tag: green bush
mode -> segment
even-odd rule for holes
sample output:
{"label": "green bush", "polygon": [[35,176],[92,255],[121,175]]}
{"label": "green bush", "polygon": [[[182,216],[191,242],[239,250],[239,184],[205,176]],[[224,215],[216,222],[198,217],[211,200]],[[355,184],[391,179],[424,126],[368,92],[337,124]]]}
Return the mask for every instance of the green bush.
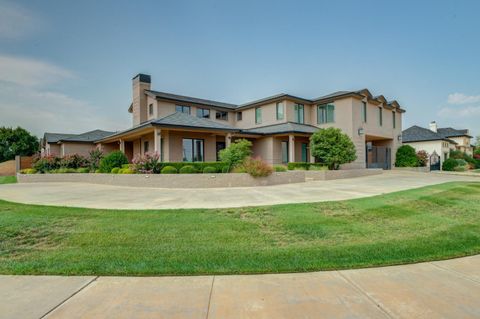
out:
{"label": "green bush", "polygon": [[161,173],[164,174],[175,174],[179,171],[174,167],[172,166],[166,166],[162,168]]}
{"label": "green bush", "polygon": [[274,165],[273,167],[275,172],[285,172],[287,171],[287,167],[283,165]]}
{"label": "green bush", "polygon": [[330,170],[338,170],[341,164],[349,163],[357,159],[355,146],[349,136],[347,135],[337,128],[330,127],[325,129],[320,129],[310,137],[310,146],[311,154],[322,163],[327,165]]}
{"label": "green bush", "polygon": [[99,167],[100,162],[101,160],[104,156],[103,152],[101,148],[95,148],[89,152],[88,163],[91,171],[96,171]]}
{"label": "green bush", "polygon": [[204,168],[207,167],[213,167],[215,168],[217,172],[221,172],[223,168],[226,164],[222,162],[161,162],[159,165],[160,170],[167,166],[171,166],[176,168],[178,172],[182,167],[187,166],[192,166],[199,172],[203,172]]}
{"label": "green bush", "polygon": [[38,171],[34,168],[30,168],[26,169],[23,169],[19,172],[22,174],[36,174],[37,172]]}
{"label": "green bush", "polygon": [[408,145],[404,145],[400,147],[399,147],[396,154],[396,159],[395,166],[398,167],[418,167],[419,164],[418,161],[417,155],[415,150],[412,146]]}
{"label": "green bush", "polygon": [[61,159],[57,157],[53,156],[46,156],[41,158],[40,158],[33,163],[33,168],[37,170],[37,172],[44,173],[46,173],[52,170],[58,169],[60,167],[60,163]]}
{"label": "green bush", "polygon": [[252,154],[251,148],[253,143],[245,139],[241,139],[231,143],[228,147],[224,149],[219,152],[219,156],[222,162],[224,162],[229,168],[229,170],[234,167],[243,163],[246,158]]}
{"label": "green bush", "polygon": [[88,160],[84,157],[78,154],[72,154],[64,156],[60,160],[60,167],[63,168],[71,168],[76,169],[82,167],[86,167],[89,165]]}
{"label": "green bush", "polygon": [[324,170],[329,168],[324,164],[320,163],[319,163],[297,162],[291,162],[287,164],[288,170]]}
{"label": "green bush", "polygon": [[111,169],[110,173],[114,174],[118,174],[120,170],[120,168],[119,167],[115,167]]}
{"label": "green bush", "polygon": [[65,174],[66,173],[77,173],[77,169],[71,168],[67,168],[63,167],[65,168],[59,168],[55,170],[50,171],[49,173]]}
{"label": "green bush", "polygon": [[197,173],[197,171],[194,167],[190,165],[185,165],[187,166],[183,166],[179,171],[180,174],[192,174]]}
{"label": "green bush", "polygon": [[231,167],[227,165],[226,165],[222,167],[221,172],[224,173],[229,173],[231,171]]}
{"label": "green bush", "polygon": [[118,172],[118,174],[135,174],[135,171],[132,169],[128,167],[124,168],[121,168]]}
{"label": "green bush", "polygon": [[308,167],[308,170],[313,171],[329,170],[328,169],[328,167],[324,165],[318,164],[313,164]]}
{"label": "green bush", "polygon": [[208,166],[203,169],[203,173],[208,174],[217,173],[217,169],[216,168],[211,166]]}
{"label": "green bush", "polygon": [[272,166],[263,161],[261,158],[255,158],[247,157],[244,161],[241,166],[238,166],[244,168],[246,173],[250,174],[253,177],[265,177],[270,175],[273,171],[273,170]]}
{"label": "green bush", "polygon": [[230,172],[233,173],[246,173],[246,170],[244,166],[242,165],[237,165],[237,166],[233,168]]}
{"label": "green bush", "polygon": [[79,173],[89,173],[90,171],[90,169],[86,167],[81,167],[83,168],[78,168],[77,171]]}
{"label": "green bush", "polygon": [[96,172],[94,173],[102,173],[100,169],[98,169],[94,171]]}
{"label": "green bush", "polygon": [[121,168],[123,164],[128,164],[128,160],[124,153],[120,151],[115,151],[110,153],[100,160],[100,163],[99,168],[102,173],[109,173],[111,172],[113,168]]}
{"label": "green bush", "polygon": [[442,166],[442,170],[447,171],[454,171],[455,167],[459,166],[458,165],[458,163],[456,159],[452,158],[449,158],[443,162]]}

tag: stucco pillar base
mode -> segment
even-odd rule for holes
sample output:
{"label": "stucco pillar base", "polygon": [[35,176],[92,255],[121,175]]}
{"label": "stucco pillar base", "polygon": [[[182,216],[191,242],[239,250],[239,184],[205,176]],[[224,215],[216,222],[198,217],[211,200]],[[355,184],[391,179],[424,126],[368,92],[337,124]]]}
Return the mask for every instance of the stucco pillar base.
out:
{"label": "stucco pillar base", "polygon": [[289,158],[289,162],[295,162],[295,138],[293,135],[289,135],[289,142],[288,146]]}

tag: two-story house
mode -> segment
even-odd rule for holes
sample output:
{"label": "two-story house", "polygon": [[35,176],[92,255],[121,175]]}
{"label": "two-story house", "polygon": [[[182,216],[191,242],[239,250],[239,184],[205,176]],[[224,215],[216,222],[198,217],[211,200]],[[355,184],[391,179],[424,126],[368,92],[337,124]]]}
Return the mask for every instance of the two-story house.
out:
{"label": "two-story house", "polygon": [[239,105],[208,100],[151,90],[151,76],[140,73],[132,79],[133,99],[128,111],[132,114],[133,124],[131,128],[95,141],[98,145],[112,149],[118,147],[131,159],[137,154],[143,154],[147,152],[159,152],[162,161],[170,162],[187,161],[217,161],[219,151],[236,139],[243,138],[251,140],[253,144],[253,154],[272,164],[292,162],[310,162],[314,161],[309,151],[309,137],[320,128],[335,127],[342,129],[354,142],[357,152],[357,160],[343,167],[348,168],[383,167],[387,169],[392,166],[397,148],[401,145],[402,115],[405,112],[396,101],[388,101],[382,96],[373,96],[367,89],[356,91],[341,91],[314,99],[307,99],[286,94],[281,94]]}

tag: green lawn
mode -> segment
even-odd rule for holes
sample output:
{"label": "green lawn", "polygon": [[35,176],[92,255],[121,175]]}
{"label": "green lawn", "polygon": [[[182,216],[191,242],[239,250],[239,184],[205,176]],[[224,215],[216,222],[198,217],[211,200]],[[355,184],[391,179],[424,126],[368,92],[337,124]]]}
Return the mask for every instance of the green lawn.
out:
{"label": "green lawn", "polygon": [[338,202],[283,205],[254,208],[140,211],[102,210],[24,205],[0,201],[0,274],[132,275],[205,274],[284,272],[309,271],[407,263],[470,255],[480,253],[480,183],[451,183],[368,198]]}
{"label": "green lawn", "polygon": [[0,176],[0,184],[4,184],[15,183],[17,182],[16,176]]}

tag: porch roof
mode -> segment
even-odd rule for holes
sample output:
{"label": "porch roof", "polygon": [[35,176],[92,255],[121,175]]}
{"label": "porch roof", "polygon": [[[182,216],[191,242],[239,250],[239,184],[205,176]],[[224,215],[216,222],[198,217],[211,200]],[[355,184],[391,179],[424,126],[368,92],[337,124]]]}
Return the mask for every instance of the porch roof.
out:
{"label": "porch roof", "polygon": [[92,143],[96,140],[115,134],[115,132],[101,130],[97,129],[98,130],[95,130],[76,135],[71,136],[63,138],[60,138],[58,141],[59,143],[64,142],[77,142]]}
{"label": "porch roof", "polygon": [[241,132],[247,134],[253,134],[266,135],[288,133],[293,133],[312,134],[319,130],[319,128],[311,125],[303,124],[292,122],[287,122],[285,123],[277,124],[266,126],[261,127],[242,130]]}

